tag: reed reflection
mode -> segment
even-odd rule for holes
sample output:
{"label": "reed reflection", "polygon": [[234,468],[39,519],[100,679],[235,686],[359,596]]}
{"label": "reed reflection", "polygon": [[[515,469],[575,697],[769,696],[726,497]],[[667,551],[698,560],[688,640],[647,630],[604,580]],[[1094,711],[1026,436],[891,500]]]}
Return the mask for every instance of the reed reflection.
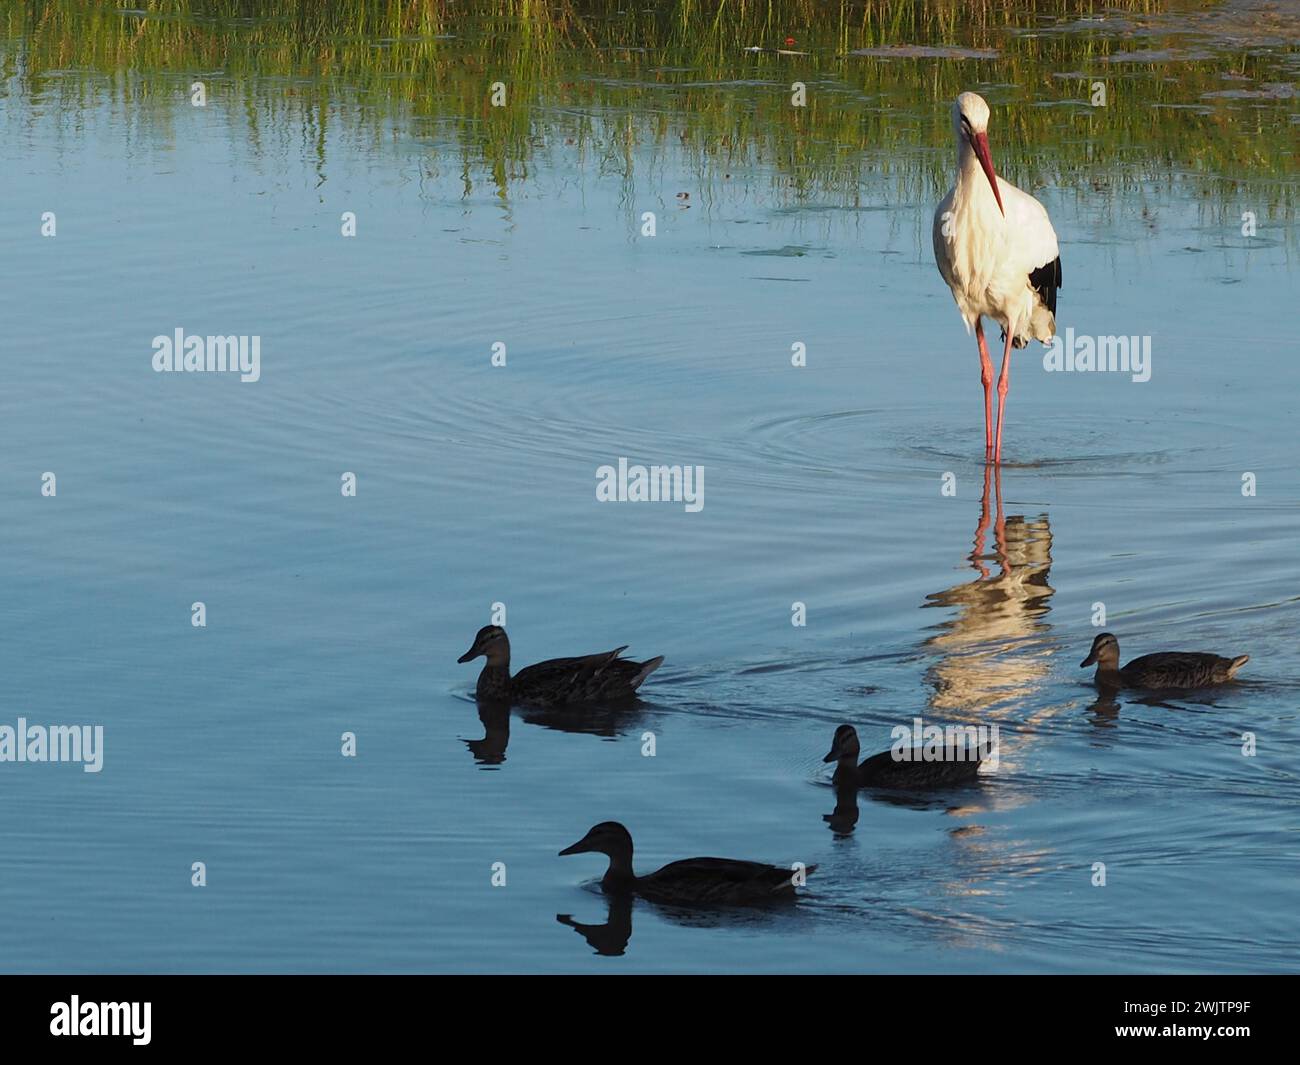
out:
{"label": "reed reflection", "polygon": [[[9,77],[6,99],[33,99],[58,114],[76,114],[101,101],[130,114],[133,128],[155,125],[170,135],[188,97],[176,92],[176,71],[222,69],[228,128],[258,165],[271,165],[286,145],[300,146],[323,182],[342,146],[415,136],[432,140],[422,176],[454,175],[467,198],[488,187],[504,205],[537,174],[556,143],[574,147],[629,184],[661,168],[667,150],[687,152],[690,172],[714,174],[713,193],[744,183],[718,180],[717,168],[767,164],[782,195],[854,203],[885,159],[906,201],[933,199],[947,187],[932,152],[947,149],[951,130],[932,105],[971,86],[963,63],[882,63],[871,56],[881,27],[955,49],[998,47],[1000,70],[1009,85],[1031,86],[1131,49],[1127,20],[1099,21],[1087,33],[1019,34],[1027,5],[862,0],[856,21],[835,4],[627,4],[621,0],[571,0],[559,5],[521,0],[330,0],[266,0],[256,5],[206,0],[168,0],[164,18],[149,5],[117,7],[76,0],[46,0],[39,4],[10,4],[0,14],[0,62]],[[1261,88],[1291,81],[1291,53],[1273,20],[1247,50],[1223,43],[1219,24],[1146,21],[1151,49],[1196,46],[1171,78],[1165,63],[1130,64],[1131,90],[1115,95],[1087,138],[1068,136],[1058,108],[1022,108],[1020,143],[1045,153],[1063,186],[1145,189],[1147,181],[1189,182],[1219,223],[1236,222],[1239,181],[1264,178],[1270,215],[1290,220],[1295,207],[1290,96],[1257,89],[1236,98],[1222,92],[1224,73]],[[772,21],[798,23],[802,72],[850,87],[791,124],[779,96],[761,88],[788,73],[788,58],[747,47],[770,34]],[[1213,137],[1188,138],[1184,102],[1210,96],[1221,116]],[[487,122],[482,116],[483,69],[499,72],[512,89]],[[1152,16],[1174,0],[1110,0],[1108,7]],[[645,107],[647,82],[672,87],[672,107]],[[1122,164],[1134,142],[1146,146],[1140,164]],[[1114,210],[1112,197],[1093,197],[1097,212]],[[134,91],[118,88],[127,62]],[[893,101],[889,109],[862,105],[878,98]],[[1243,24],[1231,36],[1242,41],[1253,29]],[[1010,144],[1005,165],[1014,174],[1016,157]]]}

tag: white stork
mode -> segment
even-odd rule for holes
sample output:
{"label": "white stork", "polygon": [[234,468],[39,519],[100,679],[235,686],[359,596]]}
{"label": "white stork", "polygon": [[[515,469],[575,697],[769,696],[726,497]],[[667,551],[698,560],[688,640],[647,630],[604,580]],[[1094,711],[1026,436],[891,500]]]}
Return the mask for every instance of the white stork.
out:
{"label": "white stork", "polygon": [[[1010,352],[1036,339],[1046,344],[1054,337],[1057,290],[1063,286],[1057,239],[1044,207],[1036,199],[996,175],[987,140],[988,105],[978,94],[964,91],[955,101],[951,110],[958,151],[956,183],[935,210],[933,240],[937,268],[949,286],[969,332],[973,326],[978,342],[985,399],[986,459],[1000,465],[1005,402],[1009,386]],[[991,391],[993,372],[982,328],[982,315],[1001,324],[1005,345],[1000,379],[996,439],[993,434]]]}

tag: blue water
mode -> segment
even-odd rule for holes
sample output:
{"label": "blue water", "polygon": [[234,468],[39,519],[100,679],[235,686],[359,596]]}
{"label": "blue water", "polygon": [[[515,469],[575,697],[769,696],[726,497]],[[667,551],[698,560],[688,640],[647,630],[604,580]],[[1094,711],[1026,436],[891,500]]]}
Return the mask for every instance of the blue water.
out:
{"label": "blue water", "polygon": [[[1299,964],[1300,590],[1294,222],[1263,215],[1257,239],[1211,222],[1184,183],[1149,182],[1094,196],[1038,187],[1062,242],[1061,328],[1152,337],[1152,379],[1044,372],[1038,345],[1016,354],[1000,489],[1006,521],[971,562],[985,495],[978,358],[931,260],[928,198],[903,199],[882,169],[856,206],[789,199],[760,162],[704,188],[684,151],[637,145],[630,180],[562,141],[547,142],[504,201],[481,179],[467,192],[449,133],[400,125],[373,141],[332,122],[319,141],[297,135],[290,117],[255,145],[222,100],[150,113],[109,92],[58,106],[11,83],[3,105],[5,383],[0,394],[5,722],[104,725],[104,768],[0,763],[0,965],[12,971],[1294,971]],[[820,865],[795,908],[698,918],[637,902],[622,957],[604,957],[555,917],[609,921],[597,857],[555,853],[606,818],[632,829],[640,869],[701,853]],[[999,725],[1003,763],[978,786],[916,807],[862,794],[852,832],[824,820],[837,803],[821,761],[837,724],[854,723],[869,754],[912,717]],[[631,657],[667,656],[634,709],[588,716],[523,712],[484,723],[470,695],[478,667],[454,662],[501,602],[518,665],[629,644]],[[1082,669],[1100,602],[1128,657],[1173,647],[1251,654],[1240,684],[1182,699],[1101,703]],[[595,502],[596,468],[619,459],[705,466],[705,507]],[[174,331],[261,336],[261,378],[152,372],[152,337]],[[641,211],[658,212],[657,236],[640,236]],[[57,212],[57,237],[39,235],[41,212]],[[340,236],[341,212],[357,213],[358,237]],[[1269,202],[1245,177],[1239,203]],[[193,862],[206,862],[207,887],[190,886]]]}

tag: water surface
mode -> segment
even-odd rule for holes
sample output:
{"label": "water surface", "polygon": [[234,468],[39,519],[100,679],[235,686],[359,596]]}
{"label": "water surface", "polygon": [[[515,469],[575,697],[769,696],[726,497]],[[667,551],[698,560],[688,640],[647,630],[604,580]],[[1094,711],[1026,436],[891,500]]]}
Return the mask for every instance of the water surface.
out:
{"label": "water surface", "polygon": [[[593,3],[566,17],[514,18],[505,2],[456,18],[439,5],[175,4],[160,15],[63,2],[9,15],[1,45],[6,386],[0,392],[5,720],[104,724],[105,768],[0,764],[0,929],[5,969],[27,971],[1295,971],[1298,934],[1300,491],[1295,436],[1297,22],[1281,8],[1248,4],[1026,5],[968,25],[964,5],[866,4],[843,18],[803,5],[683,21]],[[1003,471],[984,469],[978,358],[932,262],[929,217],[950,178],[949,100],[964,87],[987,95],[998,165],[1048,206],[1062,245],[1061,329],[1152,338],[1152,378],[1044,372],[1039,345],[1015,356]],[[820,865],[798,907],[774,913],[703,916],[609,904],[591,886],[601,861],[555,854],[605,818],[630,826],[641,869],[701,853]],[[454,661],[502,602],[518,664],[619,646],[668,659],[631,709],[481,716],[470,694],[477,669]],[[915,717],[1000,726],[1002,765],[978,787],[920,804],[837,798],[821,762],[836,724],[854,723],[869,753]],[[1100,699],[1082,669],[1100,603],[1127,656],[1167,647],[1251,654],[1239,685],[1172,700]],[[261,336],[261,378],[152,372],[151,340],[175,330]],[[619,460],[704,466],[705,507],[596,502],[596,468]],[[791,82],[808,85],[808,108],[790,108]],[[1091,81],[1108,85],[1108,107],[1090,106]]]}

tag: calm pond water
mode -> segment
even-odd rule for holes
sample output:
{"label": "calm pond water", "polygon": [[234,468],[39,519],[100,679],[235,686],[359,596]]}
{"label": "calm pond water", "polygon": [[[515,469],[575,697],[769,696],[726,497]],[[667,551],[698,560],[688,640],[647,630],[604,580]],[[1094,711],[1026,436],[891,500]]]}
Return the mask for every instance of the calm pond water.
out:
{"label": "calm pond water", "polygon": [[[454,19],[438,5],[177,3],[159,17],[83,3],[22,5],[0,28],[6,384],[0,392],[5,723],[103,724],[104,768],[0,763],[0,966],[17,971],[1293,971],[1300,967],[1300,609],[1296,201],[1300,18],[1269,4],[1029,5],[966,23],[969,5],[869,3],[846,20],[792,3],[781,19],[577,5],[586,17],[512,19],[506,1]],[[1064,258],[1059,327],[1151,338],[1151,376],[1045,372],[1038,344],[1015,356],[1003,471],[984,470],[978,359],[931,258],[930,212],[950,180],[949,101],[964,87],[990,99],[994,160],[1050,209]],[[819,864],[800,903],[776,913],[689,915],[646,904],[612,908],[592,886],[603,860],[556,853],[606,818],[630,826],[641,871],[697,853]],[[920,804],[837,800],[821,758],[838,723],[854,723],[869,753],[915,717],[1000,726],[1002,764],[977,787]],[[667,659],[631,709],[481,717],[471,695],[478,666],[455,662],[501,602],[518,665],[618,646]],[[1102,701],[1081,668],[1100,603],[1128,657],[1163,647],[1251,654],[1240,684],[1180,699]],[[260,336],[260,379],[152,372],[153,337],[174,332]],[[596,502],[596,469],[619,461],[704,466],[704,506]]]}

